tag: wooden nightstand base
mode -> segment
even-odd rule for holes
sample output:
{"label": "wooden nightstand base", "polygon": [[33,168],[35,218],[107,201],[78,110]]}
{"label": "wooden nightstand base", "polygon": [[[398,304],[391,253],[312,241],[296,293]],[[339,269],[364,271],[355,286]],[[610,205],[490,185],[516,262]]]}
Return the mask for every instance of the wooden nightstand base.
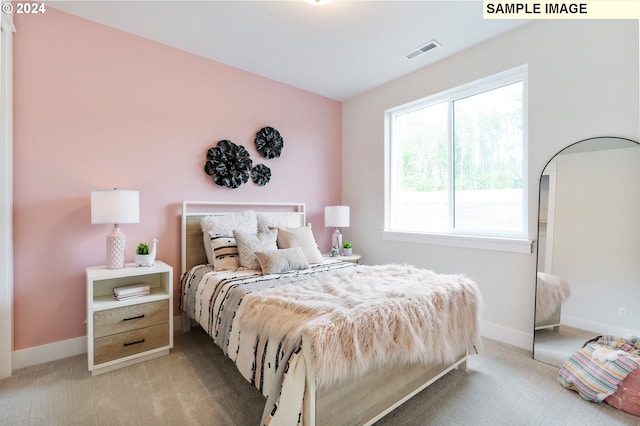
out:
{"label": "wooden nightstand base", "polygon": [[100,367],[95,367],[91,372],[92,376],[94,376],[132,365],[142,362],[162,357],[163,356],[169,355],[170,351],[169,348],[161,351],[154,353],[147,354],[136,358],[124,361],[117,361],[110,365],[106,364],[102,364],[105,365]]}

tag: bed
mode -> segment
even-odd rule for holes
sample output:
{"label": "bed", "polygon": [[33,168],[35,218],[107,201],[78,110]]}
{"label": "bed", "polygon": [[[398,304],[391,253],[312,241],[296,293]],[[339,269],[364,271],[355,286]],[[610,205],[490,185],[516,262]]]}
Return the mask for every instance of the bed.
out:
{"label": "bed", "polygon": [[[266,397],[262,424],[349,425],[373,423],[453,369],[466,370],[467,356],[479,345],[478,320],[481,300],[476,284],[462,275],[443,275],[405,265],[358,265],[320,257],[310,226],[306,224],[304,203],[238,203],[183,201],[182,212],[180,307],[183,313],[183,330],[187,331],[197,322],[235,363],[240,373]],[[228,250],[231,234],[235,236],[239,259],[231,259]],[[234,269],[234,261],[250,264],[256,267]],[[213,222],[226,224],[214,232],[208,226]],[[277,235],[277,248],[271,246],[274,228]],[[434,317],[427,320],[425,312]]]}
{"label": "bed", "polygon": [[539,330],[552,327],[555,331],[559,331],[561,316],[561,309],[562,303],[571,295],[571,290],[568,282],[559,276],[542,272],[537,272],[536,306],[535,313],[535,330]]}

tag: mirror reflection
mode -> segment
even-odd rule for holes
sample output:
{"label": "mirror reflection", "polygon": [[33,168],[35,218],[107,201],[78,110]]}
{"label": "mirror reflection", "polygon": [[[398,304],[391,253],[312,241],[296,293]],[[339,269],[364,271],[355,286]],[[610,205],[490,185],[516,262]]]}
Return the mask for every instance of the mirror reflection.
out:
{"label": "mirror reflection", "polygon": [[559,367],[588,340],[600,335],[611,335],[626,337],[640,335],[640,145],[632,140],[609,137],[590,139],[573,144],[558,153],[547,165],[540,179],[540,189],[536,307],[534,338],[534,358]]}

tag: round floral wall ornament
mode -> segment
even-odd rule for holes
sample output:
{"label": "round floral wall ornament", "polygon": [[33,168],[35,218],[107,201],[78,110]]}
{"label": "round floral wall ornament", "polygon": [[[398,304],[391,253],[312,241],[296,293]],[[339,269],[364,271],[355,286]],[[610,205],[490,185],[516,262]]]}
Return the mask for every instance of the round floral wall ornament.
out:
{"label": "round floral wall ornament", "polygon": [[284,142],[278,130],[271,127],[265,127],[256,133],[255,144],[256,147],[261,156],[270,159],[276,158],[280,157]]}
{"label": "round floral wall ornament", "polygon": [[251,173],[251,177],[254,183],[262,186],[266,185],[269,181],[271,177],[271,172],[270,168],[263,164],[258,164],[252,169]]}
{"label": "round floral wall ornament", "polygon": [[207,160],[204,168],[206,173],[214,178],[214,182],[218,185],[230,188],[236,188],[248,181],[250,172],[252,167],[252,161],[248,152],[243,146],[235,144],[229,140],[222,140],[214,147],[210,148],[207,152]]}

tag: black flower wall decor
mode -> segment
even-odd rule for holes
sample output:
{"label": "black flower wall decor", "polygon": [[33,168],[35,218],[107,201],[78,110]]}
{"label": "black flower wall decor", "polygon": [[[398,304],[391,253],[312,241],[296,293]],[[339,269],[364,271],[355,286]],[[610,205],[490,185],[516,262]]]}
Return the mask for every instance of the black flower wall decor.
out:
{"label": "black flower wall decor", "polygon": [[255,144],[256,147],[261,156],[270,159],[276,158],[280,157],[284,142],[278,130],[271,127],[264,127],[256,133]]}
{"label": "black flower wall decor", "polygon": [[251,177],[254,183],[262,186],[266,185],[269,181],[271,177],[271,172],[270,168],[263,164],[257,164],[251,171]]}
{"label": "black flower wall decor", "polygon": [[248,181],[250,172],[252,167],[252,161],[248,152],[243,146],[235,144],[229,140],[222,140],[214,147],[210,148],[207,152],[207,160],[204,168],[206,173],[214,178],[214,182],[218,185],[230,188],[237,188]]}

